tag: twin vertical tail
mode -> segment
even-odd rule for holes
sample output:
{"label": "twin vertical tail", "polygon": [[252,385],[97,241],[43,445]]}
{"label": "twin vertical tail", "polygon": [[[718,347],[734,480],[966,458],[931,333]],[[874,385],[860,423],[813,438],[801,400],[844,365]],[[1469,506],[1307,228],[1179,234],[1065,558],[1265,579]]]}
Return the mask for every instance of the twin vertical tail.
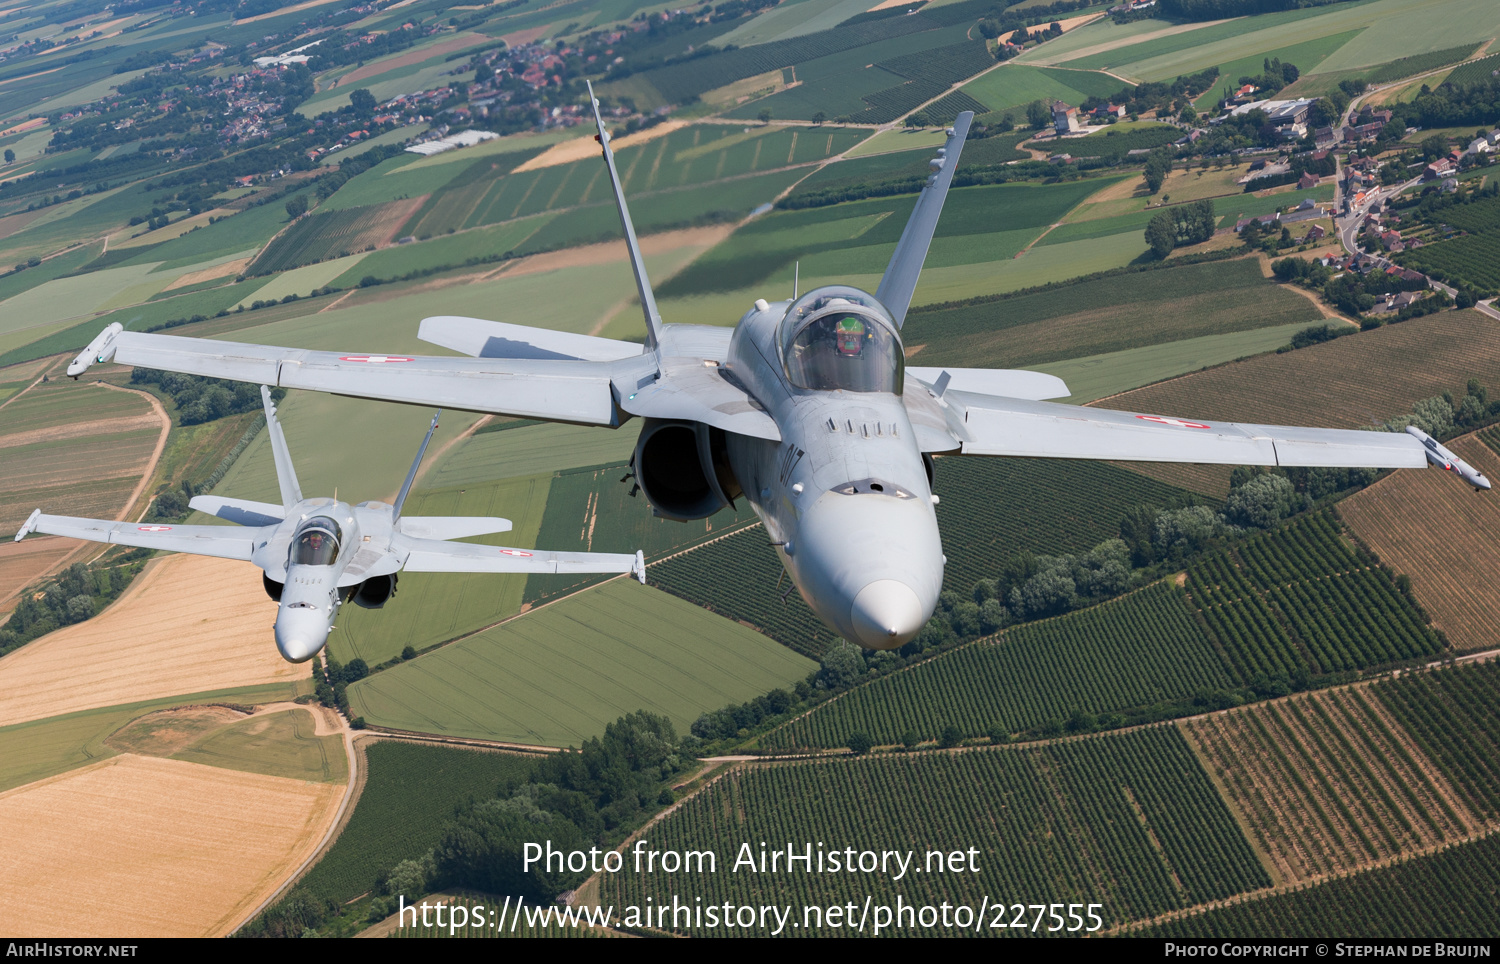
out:
{"label": "twin vertical tail", "polygon": [[948,129],[945,145],[929,163],[934,172],[929,178],[920,195],[876,292],[876,297],[890,312],[897,326],[901,326],[908,309],[964,144],[974,115],[970,110],[958,115],[952,127]]}
{"label": "twin vertical tail", "polygon": [[598,132],[595,139],[600,143],[610,178],[636,284],[647,328],[646,349],[655,352],[660,343],[662,322],[649,280],[628,208],[610,144],[610,136],[605,128],[598,99],[594,97],[592,86],[589,82],[588,90]]}
{"label": "twin vertical tail", "polygon": [[261,385],[261,392],[268,430],[271,442],[277,477],[284,509],[289,509],[302,500],[300,487],[280,424],[276,417],[277,409],[271,397],[271,390],[267,385]]}
{"label": "twin vertical tail", "polygon": [[392,519],[393,523],[400,518],[403,505],[413,485],[421,464],[431,440],[439,424],[441,409],[434,415],[414,461],[402,486],[393,507]]}

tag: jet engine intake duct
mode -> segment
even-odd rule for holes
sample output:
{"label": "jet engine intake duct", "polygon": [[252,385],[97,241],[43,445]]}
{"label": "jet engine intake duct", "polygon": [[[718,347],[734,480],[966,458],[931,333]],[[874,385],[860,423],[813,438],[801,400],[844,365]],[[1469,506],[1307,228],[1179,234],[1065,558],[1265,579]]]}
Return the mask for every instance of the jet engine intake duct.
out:
{"label": "jet engine intake duct", "polygon": [[353,597],[353,601],[362,608],[379,609],[395,594],[398,574],[392,573],[371,577],[361,584]]}
{"label": "jet engine intake duct", "polygon": [[283,583],[272,580],[269,576],[263,573],[263,586],[267,594],[273,601],[280,602],[284,585]]}
{"label": "jet engine intake duct", "polygon": [[634,460],[637,480],[657,516],[678,521],[696,520],[712,515],[728,504],[732,496],[725,491],[725,482],[730,484],[732,492],[737,496],[739,488],[728,468],[727,457],[715,458],[715,442],[722,452],[724,445],[723,432],[716,440],[709,426],[690,421],[647,418],[637,444]]}

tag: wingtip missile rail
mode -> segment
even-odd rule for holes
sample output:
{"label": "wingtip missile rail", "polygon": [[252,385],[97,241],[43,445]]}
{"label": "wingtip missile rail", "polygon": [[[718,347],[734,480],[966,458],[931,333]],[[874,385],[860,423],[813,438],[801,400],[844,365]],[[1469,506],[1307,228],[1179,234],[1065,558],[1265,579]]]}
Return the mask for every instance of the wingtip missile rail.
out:
{"label": "wingtip missile rail", "polygon": [[1464,481],[1478,490],[1491,490],[1491,483],[1482,473],[1416,426],[1407,426],[1406,432],[1419,440],[1423,445],[1427,458],[1431,464],[1448,471],[1456,472]]}
{"label": "wingtip missile rail", "polygon": [[14,541],[19,542],[36,529],[38,523],[42,514],[41,509],[37,507],[30,515],[14,536]]}
{"label": "wingtip missile rail", "polygon": [[96,336],[75,358],[68,366],[66,374],[76,380],[84,372],[97,362],[101,363],[109,361],[114,355],[116,337],[123,331],[123,326],[117,322],[109,325]]}

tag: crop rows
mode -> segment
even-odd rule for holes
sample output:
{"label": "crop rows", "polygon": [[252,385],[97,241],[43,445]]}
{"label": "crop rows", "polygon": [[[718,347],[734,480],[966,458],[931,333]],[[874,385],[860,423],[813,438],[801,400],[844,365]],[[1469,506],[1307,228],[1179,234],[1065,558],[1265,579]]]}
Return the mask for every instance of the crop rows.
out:
{"label": "crop rows", "polygon": [[1478,44],[1472,44],[1405,57],[1380,65],[1372,70],[1366,78],[1370,84],[1384,84],[1440,68],[1448,64],[1463,61],[1477,49]]}
{"label": "crop rows", "polygon": [[1463,87],[1489,83],[1494,80],[1494,71],[1500,70],[1500,54],[1491,54],[1483,58],[1462,64],[1453,70],[1445,80],[1445,84],[1457,87]]}
{"label": "crop rows", "polygon": [[[1385,564],[1411,577],[1415,595],[1456,652],[1492,647],[1500,636],[1500,613],[1492,601],[1493,573],[1500,568],[1500,547],[1492,535],[1500,524],[1500,506],[1480,497],[1446,472],[1397,472],[1339,504],[1342,517],[1361,540],[1379,554]],[[1447,442],[1458,454],[1489,475],[1500,470],[1495,452],[1471,437]],[[1463,559],[1466,564],[1454,565],[1454,559]]]}
{"label": "crop rows", "polygon": [[933,489],[942,499],[936,510],[946,552],[945,588],[967,596],[979,579],[992,578],[1003,564],[1019,553],[1052,554],[1081,551],[1118,536],[1121,518],[1137,504],[1165,506],[1182,496],[1182,490],[1102,462],[1029,459],[938,458]]}
{"label": "crop rows", "polygon": [[1375,694],[1386,709],[1411,736],[1414,743],[1451,785],[1473,814],[1490,823],[1500,817],[1500,662],[1492,661],[1419,674],[1377,684]]}
{"label": "crop rows", "polygon": [[1197,718],[1184,725],[1201,747],[1284,883],[1347,870],[1469,834],[1469,814],[1455,799],[1452,785],[1435,771],[1428,757],[1412,745],[1406,733],[1363,688],[1348,688]]}
{"label": "crop rows", "polygon": [[876,66],[912,80],[948,86],[995,65],[995,59],[988,51],[987,44],[980,39],[933,48],[879,62]]}
{"label": "crop rows", "polygon": [[[873,900],[893,904],[898,893],[909,904],[1023,902],[1052,901],[1102,904],[1105,926],[1265,886],[1268,879],[1177,730],[1161,727],[1120,735],[1028,749],[1003,749],[754,766],[731,771],[651,828],[652,848],[715,851],[718,872],[688,875],[606,874],[603,901],[617,906],[669,900],[674,892],[686,903],[787,904],[797,907]],[[879,873],[730,872],[736,855],[746,840],[772,848],[786,847],[912,851],[921,863],[929,852],[977,849],[977,873],[908,872],[899,882]],[[979,933],[1004,936],[984,919]]]}
{"label": "crop rows", "polygon": [[[925,112],[933,122],[941,124],[951,124],[960,112],[973,111],[977,116],[988,112],[988,107],[969,95],[960,90],[956,90],[930,105]],[[1024,152],[1016,151],[1012,145],[1005,160],[1030,157]],[[967,153],[977,146],[973,141],[966,145],[965,162],[974,163],[974,158]]]}
{"label": "crop rows", "polygon": [[1453,283],[1468,283],[1490,292],[1500,289],[1500,232],[1469,235],[1428,245],[1402,254],[1396,259],[1403,265]]}
{"label": "crop rows", "polygon": [[950,724],[965,737],[983,736],[997,729],[1008,735],[1068,719],[1075,711],[1097,715],[1232,687],[1227,667],[1191,616],[1179,590],[1163,582],[1116,601],[1054,619],[1015,628],[993,642],[967,646],[854,689],[766,736],[766,744],[779,748],[844,746],[852,733],[865,732],[878,744],[896,744],[910,735],[933,740]]}
{"label": "crop rows", "polygon": [[247,270],[251,275],[269,274],[360,251],[388,240],[397,227],[388,220],[391,213],[387,205],[367,205],[342,210],[316,213],[303,217],[274,239]]}
{"label": "crop rows", "polygon": [[[640,497],[630,498],[631,484],[619,481],[630,469],[622,463],[562,471],[555,475],[548,490],[547,502],[536,544],[557,551],[611,552],[624,553],[643,551],[649,564],[685,547],[710,539],[754,522],[756,517],[746,502],[741,501],[738,510],[724,510],[707,519],[683,523],[656,518],[646,511]],[[573,579],[552,575],[527,580],[526,603],[563,595],[601,581],[609,575],[580,575]],[[652,583],[657,581],[658,571],[654,567],[648,570]]]}
{"label": "crop rows", "polygon": [[741,79],[876,42],[936,28],[939,24],[919,14],[891,17],[845,27],[811,33],[794,38],[725,51],[647,71],[643,75],[667,101],[679,102]]}
{"label": "crop rows", "polygon": [[871,106],[851,115],[852,122],[862,124],[880,124],[887,123],[915,109],[923,103],[943,93],[945,85],[914,80],[888,88],[862,95],[862,99]]}
{"label": "crop rows", "polygon": [[1491,834],[1483,839],[1442,849],[1438,852],[1301,889],[1219,907],[1136,932],[1133,936],[1225,938],[1299,937],[1320,938],[1332,934],[1404,940],[1422,937],[1468,938],[1497,936],[1496,895],[1500,893],[1500,834]]}
{"label": "crop rows", "polygon": [[373,889],[379,877],[401,861],[421,856],[439,842],[445,822],[459,804],[493,795],[503,780],[523,780],[535,765],[532,757],[381,740],[366,747],[367,781],[352,815],[336,841],[298,885],[316,896],[345,902]]}
{"label": "crop rows", "polygon": [[1239,677],[1246,682],[1258,674],[1292,674],[1301,668],[1314,673],[1337,672],[1408,659],[1437,652],[1441,643],[1383,571],[1366,568],[1343,540],[1337,523],[1328,514],[1318,514],[1214,552],[1189,567],[1188,587],[1206,625],[1230,659]]}
{"label": "crop rows", "polygon": [[1436,217],[1451,226],[1470,233],[1484,233],[1500,227],[1500,198],[1487,197],[1441,210]]}
{"label": "crop rows", "polygon": [[649,580],[657,587],[728,618],[750,625],[795,651],[815,659],[838,638],[814,614],[786,580],[781,565],[773,550],[767,547],[765,530],[758,526],[741,531],[649,568]]}

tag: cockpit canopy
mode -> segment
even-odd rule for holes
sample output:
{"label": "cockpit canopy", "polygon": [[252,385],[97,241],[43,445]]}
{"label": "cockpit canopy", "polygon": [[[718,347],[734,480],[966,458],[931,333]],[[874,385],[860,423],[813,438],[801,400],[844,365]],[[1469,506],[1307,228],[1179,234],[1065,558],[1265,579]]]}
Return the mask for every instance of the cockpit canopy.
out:
{"label": "cockpit canopy", "polygon": [[830,285],[810,292],[794,302],[780,324],[780,343],[786,374],[793,386],[807,390],[902,393],[904,356],[900,339],[886,309],[872,295],[855,288]]}
{"label": "cockpit canopy", "polygon": [[329,566],[333,564],[338,554],[342,532],[336,522],[326,517],[313,517],[305,522],[294,537],[290,563],[296,565]]}

